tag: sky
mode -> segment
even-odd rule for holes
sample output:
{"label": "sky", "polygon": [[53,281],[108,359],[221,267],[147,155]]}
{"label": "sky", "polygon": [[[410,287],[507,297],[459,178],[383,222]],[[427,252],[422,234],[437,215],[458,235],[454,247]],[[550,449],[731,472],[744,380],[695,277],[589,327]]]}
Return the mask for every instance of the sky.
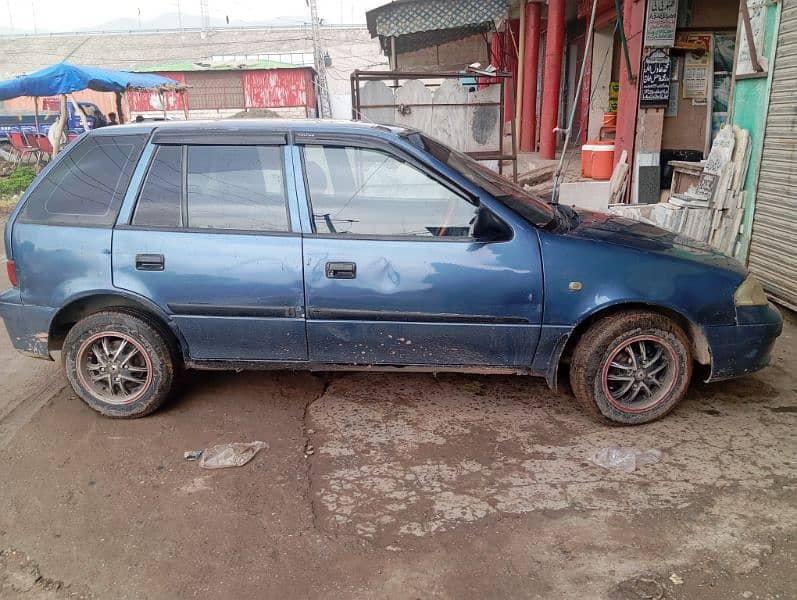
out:
{"label": "sky", "polygon": [[[200,11],[200,0],[126,0],[120,2],[111,0],[79,0],[72,2],[65,0],[0,0],[0,32],[33,32],[35,28],[38,33],[72,31],[84,29],[95,29],[108,23],[125,24],[133,29],[137,26],[139,15],[144,28],[149,22],[159,27],[172,21],[159,18],[166,14],[177,14],[179,5],[185,23],[197,22]],[[258,24],[283,17],[290,17],[309,21],[309,9],[305,0],[207,0],[213,25],[224,22],[228,16],[232,25]],[[388,2],[390,0],[317,0],[320,18],[329,23],[365,23],[365,11]]]}

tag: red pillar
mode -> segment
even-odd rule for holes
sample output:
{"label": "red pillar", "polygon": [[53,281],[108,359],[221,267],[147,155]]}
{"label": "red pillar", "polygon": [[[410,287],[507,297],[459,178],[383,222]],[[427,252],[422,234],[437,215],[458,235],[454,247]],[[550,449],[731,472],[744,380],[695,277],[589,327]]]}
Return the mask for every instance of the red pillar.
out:
{"label": "red pillar", "polygon": [[540,157],[544,159],[554,159],[556,154],[556,135],[554,130],[557,126],[560,100],[562,63],[565,27],[565,0],[549,0],[548,11],[543,94],[540,123]]}
{"label": "red pillar", "polygon": [[492,65],[496,67],[497,70],[503,70],[504,66],[503,53],[503,36],[501,32],[494,32],[491,39],[490,48],[490,61]]}
{"label": "red pillar", "polygon": [[531,1],[526,6],[525,56],[523,58],[524,77],[520,125],[520,152],[530,152],[534,151],[537,123],[536,110],[538,87],[538,73],[541,25],[541,2]]}
{"label": "red pillar", "polygon": [[633,165],[634,157],[634,146],[636,131],[639,98],[638,75],[642,57],[642,45],[645,16],[645,2],[624,1],[623,6],[623,16],[625,36],[628,42],[629,55],[632,68],[632,73],[630,77],[626,67],[625,56],[620,56],[620,74],[617,125],[615,141],[615,162],[618,162],[623,150],[627,151],[629,165]]}

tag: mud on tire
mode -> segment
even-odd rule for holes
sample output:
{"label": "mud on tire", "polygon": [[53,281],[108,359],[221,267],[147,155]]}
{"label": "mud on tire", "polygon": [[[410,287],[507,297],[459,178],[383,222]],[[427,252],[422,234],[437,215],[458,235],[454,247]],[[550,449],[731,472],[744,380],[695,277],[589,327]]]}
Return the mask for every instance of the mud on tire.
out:
{"label": "mud on tire", "polygon": [[591,416],[602,422],[617,425],[630,425],[646,423],[662,417],[672,410],[686,393],[692,374],[692,363],[689,340],[678,324],[663,315],[644,311],[631,311],[604,318],[594,323],[578,342],[570,366],[570,382],[575,396]]}
{"label": "mud on tire", "polygon": [[62,358],[67,379],[78,396],[96,411],[106,416],[118,418],[132,418],[144,416],[156,410],[167,398],[174,382],[177,365],[176,353],[167,334],[159,326],[140,315],[120,310],[110,310],[88,316],[74,325],[67,335],[63,347]]}

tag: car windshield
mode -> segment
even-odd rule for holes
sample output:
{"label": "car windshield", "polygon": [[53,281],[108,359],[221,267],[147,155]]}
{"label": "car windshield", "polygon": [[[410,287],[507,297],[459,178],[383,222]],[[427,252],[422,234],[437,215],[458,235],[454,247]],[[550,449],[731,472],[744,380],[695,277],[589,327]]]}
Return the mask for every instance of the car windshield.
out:
{"label": "car windshield", "polygon": [[519,186],[506,179],[465,154],[450,148],[442,143],[421,133],[413,132],[406,136],[410,142],[427,152],[456,171],[519,214],[537,226],[544,227],[559,219],[553,207],[529,193]]}

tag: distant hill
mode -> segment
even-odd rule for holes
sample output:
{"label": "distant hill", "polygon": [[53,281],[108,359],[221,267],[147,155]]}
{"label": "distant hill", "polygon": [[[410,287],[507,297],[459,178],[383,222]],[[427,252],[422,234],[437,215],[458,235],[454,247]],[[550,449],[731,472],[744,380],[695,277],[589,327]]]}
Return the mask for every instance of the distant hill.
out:
{"label": "distant hill", "polygon": [[[285,16],[262,20],[249,21],[235,18],[231,14],[229,25],[233,27],[248,26],[261,26],[290,27],[302,25],[306,19],[296,16]],[[134,30],[139,28],[138,20],[134,18],[118,18],[109,21],[83,28],[83,30],[98,30],[119,31]],[[180,24],[177,13],[167,13],[151,19],[141,19],[141,29],[176,29]],[[201,15],[183,13],[181,19],[182,28],[201,28]],[[210,22],[211,27],[223,27],[228,25],[225,18],[211,17]]]}
{"label": "distant hill", "polygon": [[[180,20],[177,13],[167,13],[150,19],[142,18],[140,25],[137,18],[122,17],[102,22],[91,23],[74,31],[127,31],[159,29],[177,29],[181,24],[183,28],[201,28],[201,15],[183,13]],[[236,18],[230,14],[229,27],[259,26],[276,27],[292,27],[301,26],[310,20],[308,18],[297,16],[282,16],[269,19],[254,20],[250,21]],[[225,18],[211,17],[209,26],[216,28],[229,26]],[[0,34],[8,34],[12,32],[9,28],[0,26]],[[26,31],[15,28],[14,33],[32,33],[32,31]],[[91,20],[91,15],[87,15],[87,20]],[[39,33],[46,33],[40,29]]]}

